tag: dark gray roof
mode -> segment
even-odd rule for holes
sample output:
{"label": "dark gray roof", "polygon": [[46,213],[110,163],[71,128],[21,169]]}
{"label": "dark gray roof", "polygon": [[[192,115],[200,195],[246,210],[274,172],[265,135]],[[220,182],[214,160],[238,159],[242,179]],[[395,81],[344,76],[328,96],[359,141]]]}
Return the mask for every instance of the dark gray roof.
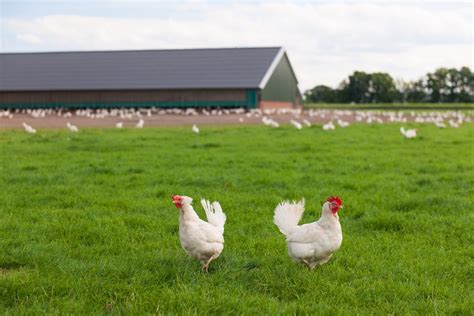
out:
{"label": "dark gray roof", "polygon": [[204,88],[258,88],[272,70],[276,59],[282,56],[283,50],[280,46],[261,48],[188,49],[176,50],[109,51],[78,52],[24,53],[8,53],[0,54],[0,91],[69,90],[105,90],[128,89],[181,89]]}

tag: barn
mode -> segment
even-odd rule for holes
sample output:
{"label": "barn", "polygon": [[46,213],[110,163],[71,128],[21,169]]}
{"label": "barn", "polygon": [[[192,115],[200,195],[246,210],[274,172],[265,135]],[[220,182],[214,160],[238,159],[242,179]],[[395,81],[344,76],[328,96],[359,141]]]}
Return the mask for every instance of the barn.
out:
{"label": "barn", "polygon": [[300,105],[301,97],[296,76],[286,53],[282,47],[252,47],[244,48],[113,51],[25,53],[0,53],[0,108],[100,108],[123,107],[219,107],[266,108],[293,108]]}

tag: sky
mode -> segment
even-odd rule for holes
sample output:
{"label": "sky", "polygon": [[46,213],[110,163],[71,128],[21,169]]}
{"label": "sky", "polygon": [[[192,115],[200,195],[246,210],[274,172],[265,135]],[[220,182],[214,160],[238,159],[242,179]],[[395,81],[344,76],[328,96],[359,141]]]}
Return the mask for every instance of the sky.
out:
{"label": "sky", "polygon": [[415,80],[439,67],[473,67],[474,27],[473,23],[474,5],[472,1],[409,1],[213,1],[191,0],[186,1],[130,0],[113,1],[109,0],[0,0],[0,52],[17,52],[150,49],[224,47],[284,46],[297,75],[301,91],[323,84],[335,87],[353,71],[388,72],[396,79]]}

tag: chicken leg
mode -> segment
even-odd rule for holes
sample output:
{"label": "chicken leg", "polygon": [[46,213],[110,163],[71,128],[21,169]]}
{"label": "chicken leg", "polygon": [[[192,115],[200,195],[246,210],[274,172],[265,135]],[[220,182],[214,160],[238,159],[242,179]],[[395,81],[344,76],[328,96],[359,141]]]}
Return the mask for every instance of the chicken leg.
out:
{"label": "chicken leg", "polygon": [[316,265],[314,262],[310,263],[305,259],[302,259],[302,261],[307,267],[310,271],[313,270]]}
{"label": "chicken leg", "polygon": [[219,253],[216,253],[210,257],[206,263],[207,264],[204,264],[202,268],[205,273],[208,273],[208,269],[211,262],[219,256]]}

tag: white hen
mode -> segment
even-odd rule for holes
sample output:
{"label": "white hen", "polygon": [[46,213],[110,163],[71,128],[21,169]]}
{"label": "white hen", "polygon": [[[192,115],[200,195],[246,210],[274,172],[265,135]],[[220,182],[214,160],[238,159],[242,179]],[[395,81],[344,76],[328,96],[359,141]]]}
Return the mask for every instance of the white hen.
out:
{"label": "white hen", "polygon": [[26,132],[34,134],[35,132],[36,134],[36,129],[35,129],[31,126],[27,124],[24,121],[22,124],[24,128],[26,131]]}
{"label": "white hen", "polygon": [[292,119],[291,121],[290,119],[290,122],[296,129],[301,130],[302,128],[302,124],[297,121]]}
{"label": "white hen", "polygon": [[201,203],[205,211],[208,222],[201,220],[191,205],[193,200],[191,197],[176,195],[172,197],[172,201],[180,211],[179,224],[179,233],[181,244],[187,254],[199,260],[204,272],[208,272],[209,264],[220,255],[224,247],[224,227],[226,220],[226,216],[223,212],[219,202],[210,203],[209,201],[202,199]]}
{"label": "white hen", "polygon": [[351,124],[348,122],[344,121],[340,119],[337,120],[338,125],[342,128],[345,128],[349,126]]}
{"label": "white hen", "polygon": [[400,129],[401,134],[406,138],[408,139],[415,138],[417,135],[417,129],[411,129],[405,130],[404,126],[403,128],[402,126]]}
{"label": "white hen", "polygon": [[79,131],[78,127],[74,125],[69,122],[67,122],[67,124],[66,124],[68,129],[72,132],[79,132]]}
{"label": "white hen", "polygon": [[454,128],[459,128],[460,126],[461,125],[453,120],[449,120],[448,122],[451,127]]}
{"label": "white hen", "polygon": [[312,126],[311,122],[305,119],[303,119],[303,123],[308,127],[311,127]]}
{"label": "white hen", "polygon": [[342,230],[339,221],[338,212],[342,206],[342,200],[337,197],[329,197],[324,204],[322,210],[322,214],[319,220],[315,222],[299,226],[298,224],[304,212],[304,199],[299,202],[290,202],[286,201],[281,203],[276,207],[274,217],[274,222],[282,233],[286,236],[286,240],[290,257],[295,261],[304,263],[311,271],[316,266],[328,262],[334,252],[341,247],[342,239]]}
{"label": "white hen", "polygon": [[278,128],[280,126],[278,122],[274,121],[272,118],[268,118],[264,116],[262,119],[263,124],[269,126],[276,128]]}
{"label": "white hen", "polygon": [[144,126],[144,120],[142,119],[141,118],[135,126],[137,128],[143,128]]}
{"label": "white hen", "polygon": [[192,128],[192,132],[196,134],[199,134],[200,131],[197,125],[195,124],[193,124]]}
{"label": "white hen", "polygon": [[335,126],[332,121],[331,121],[327,123],[322,126],[322,128],[324,131],[333,130],[335,129]]}

